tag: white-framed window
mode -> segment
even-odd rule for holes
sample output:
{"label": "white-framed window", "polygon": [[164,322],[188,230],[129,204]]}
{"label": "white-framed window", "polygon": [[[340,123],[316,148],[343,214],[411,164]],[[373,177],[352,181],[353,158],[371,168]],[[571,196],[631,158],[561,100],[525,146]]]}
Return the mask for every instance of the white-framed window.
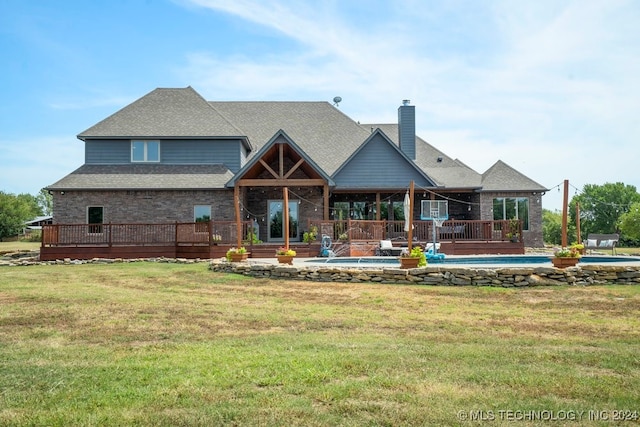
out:
{"label": "white-framed window", "polygon": [[529,199],[525,197],[513,198],[503,197],[505,198],[493,198],[493,220],[505,220],[518,219],[523,221],[523,230],[529,230]]}
{"label": "white-framed window", "polygon": [[100,206],[87,206],[87,222],[89,225],[89,233],[97,234],[102,233],[102,225],[104,222],[104,207]]}
{"label": "white-framed window", "polygon": [[160,142],[153,140],[131,140],[131,162],[160,162]]}

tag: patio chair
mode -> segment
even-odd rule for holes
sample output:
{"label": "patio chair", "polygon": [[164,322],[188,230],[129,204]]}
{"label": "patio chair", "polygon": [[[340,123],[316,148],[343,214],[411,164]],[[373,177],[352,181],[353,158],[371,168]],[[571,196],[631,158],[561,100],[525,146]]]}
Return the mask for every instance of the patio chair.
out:
{"label": "patio chair", "polygon": [[400,247],[394,247],[391,240],[381,240],[379,246],[378,251],[378,255],[383,256],[398,256],[402,254],[404,248]]}

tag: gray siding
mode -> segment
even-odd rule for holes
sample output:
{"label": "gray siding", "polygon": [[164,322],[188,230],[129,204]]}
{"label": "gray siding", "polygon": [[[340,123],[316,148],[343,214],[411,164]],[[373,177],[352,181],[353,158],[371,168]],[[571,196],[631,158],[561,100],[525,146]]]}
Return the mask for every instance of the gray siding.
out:
{"label": "gray siding", "polygon": [[354,188],[359,189],[394,189],[408,187],[411,180],[418,186],[431,187],[430,183],[403,158],[400,153],[381,136],[377,135],[359,151],[337,175],[333,177],[338,189]]}
{"label": "gray siding", "polygon": [[[234,173],[240,169],[244,156],[242,145],[239,140],[160,140],[160,163],[165,164],[224,164]],[[130,140],[88,140],[85,144],[85,164],[131,164],[131,145]]]}
{"label": "gray siding", "polygon": [[85,164],[126,164],[130,163],[131,157],[131,144],[129,140],[89,140],[85,142]]}

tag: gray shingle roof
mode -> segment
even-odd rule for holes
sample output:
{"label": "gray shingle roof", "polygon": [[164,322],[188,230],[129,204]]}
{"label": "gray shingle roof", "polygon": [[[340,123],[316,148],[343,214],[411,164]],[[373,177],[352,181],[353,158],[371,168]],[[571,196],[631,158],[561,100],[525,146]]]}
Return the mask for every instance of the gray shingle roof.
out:
{"label": "gray shingle roof", "polygon": [[548,189],[527,177],[502,161],[500,159],[482,175],[482,191],[547,191]]}
{"label": "gray shingle roof", "polygon": [[78,135],[80,139],[96,137],[136,137],[140,138],[167,137],[238,137],[245,136],[240,130],[216,111],[191,87],[180,89],[158,88],[130,104]]}
{"label": "gray shingle roof", "polygon": [[210,102],[211,107],[236,125],[257,149],[252,156],[280,130],[284,131],[311,159],[329,175],[333,174],[344,161],[360,146],[370,133],[328,102]]}
{"label": "gray shingle roof", "polygon": [[106,190],[123,189],[185,190],[190,189],[218,189],[224,188],[225,183],[234,176],[224,165],[164,165],[158,164],[152,165],[133,164],[129,165],[84,165],[47,188],[56,191],[66,191],[86,189],[102,189]]}
{"label": "gray shingle roof", "polygon": [[[253,149],[249,154],[249,160],[282,129],[328,177],[333,175],[371,134],[371,129],[380,128],[394,144],[398,145],[398,124],[359,124],[344,114],[339,109],[327,102],[208,102],[190,87],[184,88],[158,88],[137,100],[78,135],[79,139],[94,138],[168,138],[177,137],[208,138],[235,138],[243,140]],[[117,188],[177,189],[222,188],[234,175],[223,166],[182,166],[162,165],[125,165],[113,166],[85,165],[48,188],[56,190],[90,188],[112,189]],[[420,138],[416,136],[416,164],[439,186],[450,188],[481,189],[485,191],[545,191],[542,186],[500,161],[483,174],[478,173],[457,159],[453,159]]]}

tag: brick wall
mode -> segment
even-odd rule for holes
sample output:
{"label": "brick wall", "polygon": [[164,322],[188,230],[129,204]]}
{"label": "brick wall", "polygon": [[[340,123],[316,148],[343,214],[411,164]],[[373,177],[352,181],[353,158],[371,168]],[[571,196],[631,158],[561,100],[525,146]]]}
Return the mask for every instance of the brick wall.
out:
{"label": "brick wall", "polygon": [[53,211],[54,223],[61,224],[81,224],[87,222],[87,207],[92,206],[102,206],[104,210],[104,223],[149,223],[180,222],[194,222],[194,205],[212,205],[212,217],[217,220],[235,220],[235,214],[233,202],[233,191],[223,190],[147,191],[141,191],[77,191],[53,192]]}
{"label": "brick wall", "polygon": [[529,230],[523,232],[523,239],[526,247],[544,247],[542,231],[542,211],[541,194],[528,192],[522,193],[515,193],[496,192],[492,193],[481,193],[481,219],[486,220],[493,220],[493,199],[501,197],[514,198],[519,198],[523,197],[529,199]]}

